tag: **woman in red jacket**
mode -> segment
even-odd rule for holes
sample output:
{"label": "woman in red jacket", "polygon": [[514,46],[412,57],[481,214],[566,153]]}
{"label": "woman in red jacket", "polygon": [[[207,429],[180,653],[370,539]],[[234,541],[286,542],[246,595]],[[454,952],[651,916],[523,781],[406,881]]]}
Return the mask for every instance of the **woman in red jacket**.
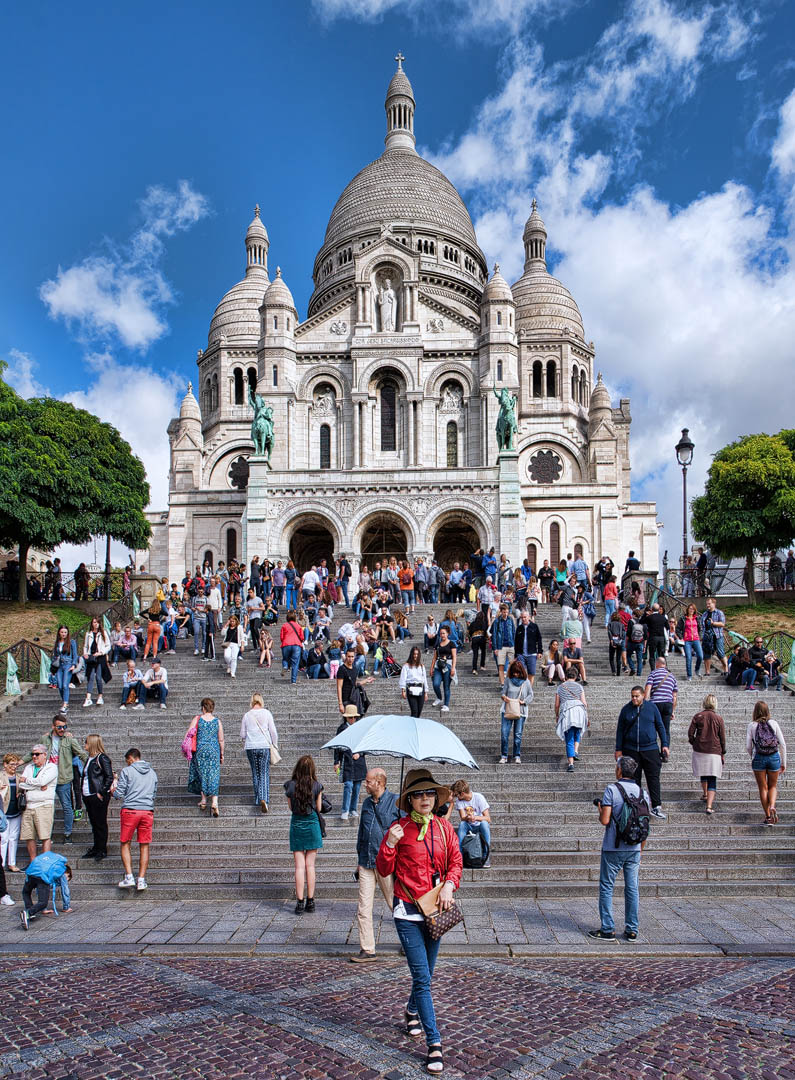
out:
{"label": "woman in red jacket", "polygon": [[280,631],[280,643],[282,651],[282,676],[286,675],[289,669],[291,676],[291,683],[296,683],[305,637],[304,630],[297,620],[297,612],[291,608],[287,614],[286,620]]}
{"label": "woman in red jacket", "polygon": [[431,992],[431,981],[440,943],[431,939],[416,900],[441,883],[439,902],[443,910],[449,908],[460,882],[463,866],[456,834],[449,822],[435,815],[434,810],[451,799],[450,789],[437,783],[427,769],[414,769],[407,773],[398,806],[407,815],[393,825],[383,839],[376,861],[377,873],[384,877],[395,874],[393,913],[396,929],[407,960],[412,979],[412,988],[405,1012],[406,1033],[418,1038],[424,1030],[428,1048],[426,1067],[428,1072],[437,1074],[443,1071],[442,1049]]}

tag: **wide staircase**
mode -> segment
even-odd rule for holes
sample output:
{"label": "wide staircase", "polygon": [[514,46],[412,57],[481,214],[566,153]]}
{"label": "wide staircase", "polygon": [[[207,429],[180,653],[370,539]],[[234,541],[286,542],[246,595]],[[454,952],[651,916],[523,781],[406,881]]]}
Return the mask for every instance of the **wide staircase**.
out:
{"label": "wide staircase", "polygon": [[[319,889],[325,898],[354,898],[356,819],[343,823],[339,817],[341,786],[334,776],[331,752],[319,749],[334,733],[340,721],[334,684],[300,678],[294,687],[282,676],[278,651],[272,670],[259,669],[251,652],[244,654],[235,680],[226,677],[223,660],[205,664],[193,655],[193,641],[178,641],[176,656],[166,656],[170,690],[166,712],[150,701],[145,711],[120,711],[121,666],[107,690],[105,707],[82,708],[83,693],[73,693],[69,728],[81,741],[89,732],[100,732],[117,771],[129,746],[137,746],[157,770],[159,781],[149,899],[288,898],[292,893],[292,860],[288,846],[289,812],[281,789],[300,753],[312,753],[334,808],[319,865]],[[468,648],[458,657],[459,684],[452,689],[451,712],[442,715],[428,703],[424,713],[451,726],[479,762],[478,773],[431,763],[435,777],[451,782],[462,775],[490,801],[493,826],[492,869],[464,871],[467,896],[543,898],[593,896],[597,886],[602,829],[591,801],[614,775],[613,743],[617,713],[636,679],[610,676],[601,607],[594,625],[593,644],[584,646],[589,682],[587,693],[591,726],[574,773],[566,773],[563,745],[555,734],[554,692],[539,678],[525,731],[521,764],[499,765],[499,694],[494,660],[489,656],[485,672],[473,678]],[[746,726],[758,694],[729,689],[719,678],[684,680],[684,659],[675,656],[670,663],[680,683],[679,707],[672,729],[672,755],[661,776],[666,822],[654,822],[643,860],[641,891],[648,896],[795,896],[795,829],[786,782],[782,777],[779,826],[765,828],[745,743]],[[218,820],[197,810],[197,797],[186,792],[187,764],[179,749],[185,731],[205,695],[213,697],[227,737]],[[708,690],[715,691],[728,730],[728,753],[713,817],[706,817],[692,769],[686,728]],[[271,809],[265,816],[254,806],[249,767],[239,736],[240,720],[255,689],[261,691],[276,720],[283,762],[271,769]],[[57,809],[53,848],[68,851],[83,898],[119,898],[118,802],[111,807],[109,859],[99,864],[80,857],[91,841],[87,819],[75,824],[73,848],[62,848],[61,810]],[[59,704],[56,691],[40,686],[0,716],[0,749],[26,752],[48,729]],[[368,690],[372,714],[405,712],[396,679],[378,679]],[[413,643],[422,646],[422,625],[431,610],[440,621],[444,607],[420,607],[409,619],[413,637],[394,646],[401,663]],[[787,736],[790,732],[791,696],[786,692],[765,695]],[[561,629],[558,606],[542,605],[538,617],[545,644]],[[386,767],[391,787],[397,788],[401,764],[393,758],[367,758]],[[344,609],[336,609],[334,626],[348,619]]]}

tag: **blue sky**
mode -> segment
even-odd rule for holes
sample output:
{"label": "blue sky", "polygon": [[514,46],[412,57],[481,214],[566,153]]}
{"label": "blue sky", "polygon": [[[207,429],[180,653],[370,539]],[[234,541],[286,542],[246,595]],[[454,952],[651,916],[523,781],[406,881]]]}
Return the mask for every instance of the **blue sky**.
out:
{"label": "blue sky", "polygon": [[189,378],[218,299],[244,273],[243,237],[256,201],[270,235],[270,269],[280,265],[303,316],[311,289],[311,269],[334,201],[353,174],[382,151],[384,127],[383,97],[400,48],[417,97],[418,148],[450,176],[471,208],[481,246],[512,280],[521,272],[521,229],[534,193],[548,227],[551,268],[574,293],[612,393],[633,397],[634,497],[656,498],[674,537],[678,530],[678,477],[669,460],[681,426],[688,425],[696,443],[695,485],[718,447],[743,432],[790,425],[789,395],[770,394],[778,379],[790,386],[795,319],[795,276],[792,271],[795,162],[794,4],[638,0],[622,3],[534,0],[317,0],[287,4],[215,4],[24,5],[0,15],[0,102],[6,166],[0,173],[0,196],[6,211],[0,267],[0,353],[18,390],[64,395],[116,423],[148,466],[155,507],[165,506],[166,425]]}

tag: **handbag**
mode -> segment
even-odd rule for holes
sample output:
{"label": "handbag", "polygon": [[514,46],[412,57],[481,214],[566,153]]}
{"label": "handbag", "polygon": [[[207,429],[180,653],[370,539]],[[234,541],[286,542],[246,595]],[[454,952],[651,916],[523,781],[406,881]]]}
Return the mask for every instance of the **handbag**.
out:
{"label": "handbag", "polygon": [[[427,931],[432,940],[439,940],[446,932],[459,923],[463,921],[463,913],[457,901],[453,899],[451,906],[446,910],[442,910],[439,905],[439,898],[444,882],[439,884],[415,900],[404,884],[406,891],[414,904],[418,907],[424,918]],[[447,841],[443,826],[439,823],[446,855],[447,849]]]}
{"label": "handbag", "polygon": [[17,781],[17,804],[19,813],[21,813],[27,808],[27,792],[19,788],[19,781]]}
{"label": "handbag", "polygon": [[276,765],[282,761],[282,756],[275,745],[271,744],[270,749],[270,765]]}
{"label": "handbag", "polygon": [[521,717],[521,704],[519,698],[510,698],[503,703],[503,714],[506,719],[517,719]]}
{"label": "handbag", "polygon": [[181,746],[181,752],[186,759],[190,761],[196,752],[198,724],[198,715],[192,722],[183,739]]}

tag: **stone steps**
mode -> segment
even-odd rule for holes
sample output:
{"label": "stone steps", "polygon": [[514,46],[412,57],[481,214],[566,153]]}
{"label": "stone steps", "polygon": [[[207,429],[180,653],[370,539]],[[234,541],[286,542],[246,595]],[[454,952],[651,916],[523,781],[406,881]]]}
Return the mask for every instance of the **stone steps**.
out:
{"label": "stone steps", "polygon": [[[342,792],[331,768],[331,753],[319,749],[340,723],[334,688],[328,682],[300,679],[296,687],[280,676],[278,663],[268,673],[245,656],[235,681],[224,677],[222,663],[202,664],[192,654],[190,643],[179,642],[177,655],[165,657],[170,683],[169,708],[162,712],[151,702],[145,711],[118,710],[121,668],[108,690],[105,707],[81,708],[83,694],[75,693],[68,717],[77,735],[99,730],[117,769],[128,746],[138,745],[160,776],[149,896],[158,899],[290,897],[293,864],[288,849],[288,812],[280,789],[299,753],[312,752],[331,803],[338,808]],[[427,705],[426,714],[454,729],[482,765],[478,774],[432,764],[433,774],[448,781],[464,774],[491,802],[493,822],[492,870],[466,871],[467,896],[558,898],[595,896],[602,832],[591,803],[612,776],[615,718],[636,679],[610,677],[606,640],[597,619],[593,645],[585,646],[591,731],[574,774],[564,772],[562,745],[554,734],[554,691],[539,683],[525,730],[522,765],[499,766],[499,696],[494,662],[489,656],[485,675],[471,676],[467,651],[459,656],[460,684],[452,690],[451,712],[442,715]],[[673,757],[661,776],[668,822],[655,823],[643,860],[641,888],[645,896],[742,896],[795,894],[795,823],[787,823],[787,783],[783,781],[779,805],[783,823],[774,829],[761,828],[761,811],[745,745],[745,728],[758,695],[729,689],[716,678],[680,684],[680,705],[672,729]],[[227,751],[222,774],[220,819],[200,814],[185,787],[188,766],[178,751],[184,731],[207,692],[225,724]],[[729,735],[729,751],[713,818],[704,815],[686,738],[689,720],[708,691],[716,692]],[[263,691],[276,720],[284,761],[271,772],[271,813],[265,817],[253,805],[248,764],[238,739],[239,721],[255,688]],[[319,896],[353,899],[357,890],[351,874],[355,861],[356,822],[342,823],[332,812],[326,843],[318,862]],[[111,857],[99,865],[79,857],[91,841],[86,819],[76,825],[74,849],[68,849],[83,898],[118,897],[117,805],[111,807]],[[46,730],[59,702],[54,692],[38,687],[1,716],[3,749],[29,747]],[[405,712],[396,680],[378,680],[368,689],[373,712]],[[559,630],[559,608],[542,606],[538,617],[545,643]],[[424,609],[412,615],[413,639],[393,647],[401,663],[412,644],[420,644]],[[766,697],[788,729],[789,696],[771,694]],[[399,762],[369,755],[368,761],[384,765],[394,787],[399,779]],[[682,658],[672,658],[673,673],[683,677]],[[60,835],[60,811],[56,811],[55,848]],[[446,609],[434,608],[438,622]]]}

